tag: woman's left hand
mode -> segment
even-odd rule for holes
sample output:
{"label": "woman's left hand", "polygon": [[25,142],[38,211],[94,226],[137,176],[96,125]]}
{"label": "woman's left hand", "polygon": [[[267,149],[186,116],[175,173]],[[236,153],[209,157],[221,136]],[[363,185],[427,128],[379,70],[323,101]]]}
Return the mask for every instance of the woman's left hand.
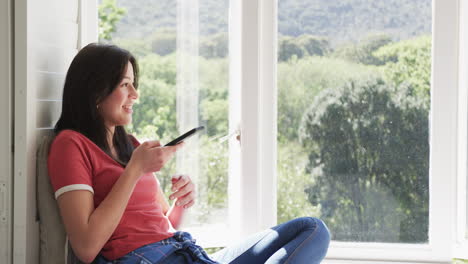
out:
{"label": "woman's left hand", "polygon": [[172,189],[173,193],[168,198],[172,200],[177,199],[176,206],[180,206],[186,209],[190,207],[194,204],[196,194],[195,189],[195,185],[192,181],[188,175],[174,175],[172,178]]}

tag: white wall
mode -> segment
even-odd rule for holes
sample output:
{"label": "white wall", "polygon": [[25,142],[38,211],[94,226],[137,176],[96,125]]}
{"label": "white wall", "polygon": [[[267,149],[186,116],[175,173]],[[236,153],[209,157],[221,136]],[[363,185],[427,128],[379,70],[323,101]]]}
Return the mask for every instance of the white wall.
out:
{"label": "white wall", "polygon": [[0,119],[2,123],[0,130],[0,224],[0,259],[10,263],[11,259],[11,225],[12,221],[11,202],[11,189],[12,183],[11,172],[12,168],[11,163],[12,159],[11,144],[11,111],[12,73],[12,65],[11,54],[12,50],[11,39],[12,18],[11,13],[11,0],[0,1],[0,84],[2,95],[0,98]]}
{"label": "white wall", "polygon": [[[14,59],[15,63],[14,108],[14,143],[15,147],[14,160],[14,196],[13,259],[13,263],[38,263],[39,232],[36,216],[36,200],[35,159],[36,149],[43,133],[51,130],[60,115],[62,91],[66,72],[71,61],[79,49],[90,40],[97,40],[97,25],[96,2],[87,0],[44,0],[40,1],[30,0],[17,0],[14,7],[15,21],[15,48]],[[91,19],[80,19],[85,15],[89,15]],[[96,29],[90,31],[88,27]],[[88,8],[93,11],[87,12]]]}

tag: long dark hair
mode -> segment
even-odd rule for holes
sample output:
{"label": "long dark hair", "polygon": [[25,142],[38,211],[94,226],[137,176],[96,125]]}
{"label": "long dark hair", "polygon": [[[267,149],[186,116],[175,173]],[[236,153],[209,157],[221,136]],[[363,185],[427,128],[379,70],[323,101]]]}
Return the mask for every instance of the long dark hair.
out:
{"label": "long dark hair", "polygon": [[[64,86],[61,116],[55,126],[54,131],[56,134],[65,129],[70,129],[81,133],[87,137],[105,152],[112,157],[109,145],[107,139],[107,130],[105,126],[104,121],[97,109],[97,105],[108,96],[109,96],[122,80],[124,76],[128,62],[132,63],[134,74],[134,87],[138,88],[138,67],[137,62],[133,55],[128,51],[113,45],[91,43],[80,50],[73,60],[68,70],[66,77]],[[112,140],[117,152],[118,157],[116,161],[125,166],[129,161],[134,148],[123,126],[116,126]]]}

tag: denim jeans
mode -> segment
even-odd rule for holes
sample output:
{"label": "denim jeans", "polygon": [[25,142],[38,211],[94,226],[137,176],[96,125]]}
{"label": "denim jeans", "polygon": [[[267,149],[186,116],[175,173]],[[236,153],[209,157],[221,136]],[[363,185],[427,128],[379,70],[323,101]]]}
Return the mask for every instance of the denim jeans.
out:
{"label": "denim jeans", "polygon": [[279,263],[302,264],[318,264],[325,257],[330,241],[330,234],[325,224],[319,219],[307,217],[304,217],[295,219],[258,233],[251,236],[241,242],[217,252],[210,257],[205,253],[201,247],[197,246],[188,233],[180,232],[175,233],[174,237],[139,248],[131,252],[123,257],[113,261],[109,261],[99,255],[93,263],[102,264],[118,263],[123,264],[137,263],[142,264],[208,264],[219,263],[242,264]]}
{"label": "denim jeans", "polygon": [[140,247],[135,250],[116,260],[108,260],[100,254],[93,262],[93,264],[154,264],[178,263],[185,264],[217,264],[216,262],[210,259],[205,251],[200,246],[196,245],[190,234],[186,232],[176,232],[173,237],[157,242]]}
{"label": "denim jeans", "polygon": [[236,245],[228,247],[214,254],[212,258],[221,263],[240,264],[251,264],[266,263],[271,264],[276,263],[305,264],[318,264],[325,257],[330,241],[330,234],[325,224],[317,218],[303,217],[297,218],[251,236]]}

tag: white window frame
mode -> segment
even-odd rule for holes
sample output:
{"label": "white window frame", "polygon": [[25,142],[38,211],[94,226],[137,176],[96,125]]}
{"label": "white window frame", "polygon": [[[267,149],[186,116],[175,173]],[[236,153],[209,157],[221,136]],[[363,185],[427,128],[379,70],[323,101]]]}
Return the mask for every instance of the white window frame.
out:
{"label": "white window frame", "polygon": [[83,48],[85,46],[90,43],[98,42],[99,33],[98,32],[99,27],[98,8],[98,0],[79,0],[79,18],[78,16],[79,26],[78,41],[77,45],[79,49]]}
{"label": "white window frame", "polygon": [[467,178],[468,146],[467,142],[468,130],[468,45],[468,5],[467,1],[460,1],[459,6],[460,13],[459,34],[459,90],[458,103],[459,107],[458,124],[458,146],[457,187],[456,193],[457,195],[457,199],[456,234],[455,243],[453,252],[455,258],[459,258],[468,259],[467,218],[467,197]]}
{"label": "white window frame", "polygon": [[[230,185],[234,186],[232,195],[237,198],[234,206],[229,205],[237,221],[231,221],[236,227],[236,234],[241,237],[272,226],[276,224],[276,151],[277,147],[276,138],[276,45],[276,1],[257,1],[244,0],[240,1],[230,1],[230,69],[231,73],[230,80],[230,124],[241,123],[240,174],[230,171],[230,175],[239,175],[230,178]],[[230,164],[230,168],[236,169],[236,165]],[[234,101],[235,97],[241,100]]]}
{"label": "white window frame", "polygon": [[[459,23],[458,0],[433,0],[432,85],[431,91],[430,142],[431,147],[429,181],[430,194],[429,205],[429,242],[425,244],[359,243],[332,241],[327,257],[329,263],[348,263],[352,260],[356,263],[396,261],[407,263],[428,262],[451,263],[452,251],[455,235],[457,155],[458,91],[458,27]],[[241,89],[241,128],[242,138],[240,187],[239,192],[241,199],[239,208],[240,222],[239,226],[243,234],[255,232],[274,223],[276,219],[276,70],[276,62],[277,0],[241,0],[239,5],[240,12],[233,12],[233,22],[236,18],[241,22],[237,25],[231,22],[230,27],[240,26],[240,52],[240,56],[231,56],[232,65],[240,65],[239,73],[230,78],[239,78],[238,86],[230,89]]]}

